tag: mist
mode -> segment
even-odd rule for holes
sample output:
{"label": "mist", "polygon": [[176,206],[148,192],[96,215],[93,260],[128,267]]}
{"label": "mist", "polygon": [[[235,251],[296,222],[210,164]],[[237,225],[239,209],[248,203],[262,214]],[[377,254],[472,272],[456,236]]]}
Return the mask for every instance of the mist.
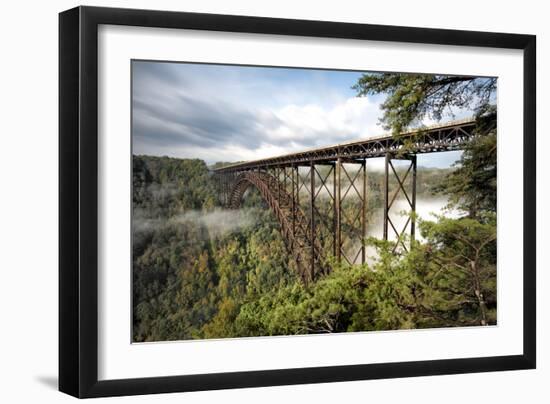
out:
{"label": "mist", "polygon": [[173,217],[169,220],[171,224],[187,224],[185,223],[199,224],[207,228],[208,232],[211,237],[217,237],[249,227],[253,226],[258,220],[257,210],[253,208],[244,208],[239,210],[225,209],[218,209],[210,212],[206,212],[194,210]]}
{"label": "mist", "polygon": [[[457,218],[463,215],[463,212],[455,208],[449,209],[447,206],[449,202],[447,198],[443,197],[434,197],[432,198],[418,198],[416,202],[416,211],[417,223],[422,220],[434,220],[436,215],[442,215],[448,218]],[[398,199],[393,204],[390,211],[390,218],[397,230],[401,231],[405,225],[410,214],[410,207],[406,199]],[[367,226],[367,236],[383,239],[383,209],[381,208],[375,211]],[[371,246],[367,246],[367,263],[371,263],[375,261],[378,256],[376,249]],[[388,232],[388,239],[393,241],[398,239],[390,225]],[[415,239],[419,241],[425,241],[418,229],[418,224],[415,234]],[[410,234],[410,223],[407,227],[406,234]]]}
{"label": "mist", "polygon": [[133,220],[133,230],[135,236],[153,232],[161,229],[174,226],[189,225],[196,228],[205,228],[207,231],[203,238],[219,237],[229,233],[241,230],[255,225],[259,220],[257,208],[244,208],[239,210],[223,209],[218,209],[208,212],[197,210],[192,210],[167,218],[149,218],[145,216],[143,210],[139,209],[134,209]]}
{"label": "mist", "polygon": [[[420,220],[431,220],[435,219],[435,215],[443,215],[449,218],[456,218],[462,215],[458,209],[447,209],[448,199],[444,197],[435,197],[433,198],[417,198],[416,205],[416,210],[417,222]],[[410,207],[406,199],[397,199],[393,204],[390,210],[389,218],[398,230],[402,230],[410,214]],[[383,209],[381,208],[376,210],[367,228],[367,232],[368,236],[379,238],[383,238]],[[389,234],[390,241],[396,239],[390,227]],[[415,238],[418,240],[423,240],[418,231]]]}

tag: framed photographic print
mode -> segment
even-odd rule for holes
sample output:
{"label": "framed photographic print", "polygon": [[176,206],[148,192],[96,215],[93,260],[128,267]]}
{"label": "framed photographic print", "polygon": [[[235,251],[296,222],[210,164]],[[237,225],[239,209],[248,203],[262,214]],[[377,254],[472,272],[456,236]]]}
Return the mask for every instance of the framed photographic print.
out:
{"label": "framed photographic print", "polygon": [[78,398],[523,369],[535,368],[535,36],[176,12],[80,7],[60,13],[60,266],[59,389]]}

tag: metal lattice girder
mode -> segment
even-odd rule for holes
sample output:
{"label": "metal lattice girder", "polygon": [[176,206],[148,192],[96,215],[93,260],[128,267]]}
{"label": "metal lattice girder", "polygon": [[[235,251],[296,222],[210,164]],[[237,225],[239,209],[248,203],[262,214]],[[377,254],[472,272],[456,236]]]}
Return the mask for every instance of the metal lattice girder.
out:
{"label": "metal lattice girder", "polygon": [[[290,253],[294,256],[302,278],[307,282],[327,270],[330,257],[335,257],[337,261],[353,264],[366,262],[367,175],[366,170],[366,159],[385,156],[384,205],[383,236],[385,240],[396,237],[394,251],[407,248],[405,237],[409,229],[411,244],[415,236],[416,184],[416,154],[461,149],[476,136],[476,120],[465,120],[392,136],[384,136],[265,159],[234,164],[215,170],[221,201],[225,206],[238,207],[245,191],[251,185],[256,186],[276,216],[281,226],[281,232]],[[411,212],[402,228],[398,229],[390,214],[399,195],[404,197]],[[410,161],[409,166],[403,174],[391,162],[396,159]]]}
{"label": "metal lattice girder", "polygon": [[313,173],[315,181],[314,191],[312,195],[314,204],[313,205],[316,213],[315,218],[316,235],[325,252],[325,257],[329,257],[330,255],[334,255],[335,247],[334,204],[335,196],[332,184],[332,179],[334,171],[334,164],[329,163],[322,165],[316,165]]}
{"label": "metal lattice girder", "polygon": [[[397,157],[387,153],[385,157],[384,212],[384,229],[383,236],[385,240],[390,240],[390,235],[397,236],[393,250],[394,252],[401,247],[406,251],[408,250],[405,240],[405,235],[410,228],[410,243],[414,243],[415,235],[416,192],[417,160],[416,155],[401,156]],[[404,225],[401,229],[396,228],[395,224],[392,220],[390,214],[396,200],[399,195],[403,195],[410,210]],[[392,160],[397,160],[408,161],[407,169],[401,174],[396,170]],[[395,190],[390,191],[390,177],[395,178],[397,185]],[[406,180],[410,177],[410,189],[407,191]]]}
{"label": "metal lattice girder", "polygon": [[412,154],[429,153],[462,149],[475,135],[476,120],[463,120],[395,135],[384,136],[353,142],[331,146],[259,160],[234,164],[215,170],[221,172],[253,170],[259,167],[286,167],[302,165],[309,166],[312,161],[316,164],[323,162],[335,162],[338,158],[349,159],[365,159],[379,157],[383,157],[388,153],[395,155],[406,152]]}
{"label": "metal lattice girder", "polygon": [[262,197],[274,213],[281,227],[281,231],[289,252],[293,255],[302,278],[306,283],[314,279],[317,273],[327,272],[322,268],[323,262],[322,257],[323,251],[320,245],[312,235],[310,223],[303,210],[296,205],[293,210],[293,197],[281,187],[279,192],[277,177],[265,170],[251,172],[250,171],[242,173],[235,178],[233,187],[230,193],[228,206],[235,209],[240,207],[245,191],[251,186],[255,186],[259,191]]}
{"label": "metal lattice girder", "polygon": [[340,257],[349,264],[365,263],[366,257],[366,248],[365,244],[366,232],[366,161],[360,160],[340,159],[339,170],[338,191],[337,195],[338,201],[339,231],[340,235],[338,245],[340,252]]}

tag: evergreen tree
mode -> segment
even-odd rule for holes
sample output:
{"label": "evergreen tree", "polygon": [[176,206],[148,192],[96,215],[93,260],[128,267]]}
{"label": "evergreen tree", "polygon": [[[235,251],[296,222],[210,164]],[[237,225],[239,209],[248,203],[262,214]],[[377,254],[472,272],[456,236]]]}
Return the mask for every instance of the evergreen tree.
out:
{"label": "evergreen tree", "polygon": [[382,124],[396,135],[404,131],[414,124],[419,124],[425,116],[439,121],[446,113],[452,115],[454,108],[471,109],[479,120],[475,133],[479,136],[466,147],[463,154],[454,171],[443,181],[434,188],[434,192],[448,194],[451,204],[464,210],[472,217],[479,217],[485,211],[496,211],[496,108],[494,102],[497,82],[497,78],[483,78],[467,76],[450,76],[423,74],[370,73],[363,75],[353,87],[359,96],[382,95],[386,97],[381,106],[383,113]]}
{"label": "evergreen tree", "polygon": [[466,76],[450,76],[426,74],[372,73],[362,75],[353,87],[359,96],[384,94],[386,97],[381,106],[383,113],[381,120],[385,127],[392,130],[396,134],[403,132],[412,124],[418,124],[423,118],[427,117],[437,120],[441,120],[445,113],[452,113],[452,108],[469,108],[474,110],[476,115],[483,115],[490,109],[496,89],[497,79]]}

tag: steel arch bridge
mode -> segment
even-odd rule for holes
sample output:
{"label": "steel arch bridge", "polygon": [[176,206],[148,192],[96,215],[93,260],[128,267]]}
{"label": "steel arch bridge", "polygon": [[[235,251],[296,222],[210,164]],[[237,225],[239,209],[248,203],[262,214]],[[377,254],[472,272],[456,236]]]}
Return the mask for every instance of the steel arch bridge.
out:
{"label": "steel arch bridge", "polygon": [[[383,192],[383,239],[394,241],[394,250],[401,249],[408,250],[406,235],[410,234],[410,242],[414,240],[415,230],[417,154],[461,150],[476,134],[476,127],[479,122],[473,119],[448,123],[392,136],[377,137],[258,160],[233,164],[214,170],[221,201],[224,206],[235,209],[239,209],[244,194],[249,187],[255,187],[275,215],[288,251],[294,257],[301,277],[306,283],[328,271],[330,259],[351,264],[366,262],[367,204],[369,186],[366,165],[368,159],[384,157],[385,161]],[[404,197],[410,213],[404,227],[398,228],[390,216],[392,208],[396,210],[396,200],[398,196]],[[397,159],[406,162],[404,170],[398,170],[394,163]]]}

